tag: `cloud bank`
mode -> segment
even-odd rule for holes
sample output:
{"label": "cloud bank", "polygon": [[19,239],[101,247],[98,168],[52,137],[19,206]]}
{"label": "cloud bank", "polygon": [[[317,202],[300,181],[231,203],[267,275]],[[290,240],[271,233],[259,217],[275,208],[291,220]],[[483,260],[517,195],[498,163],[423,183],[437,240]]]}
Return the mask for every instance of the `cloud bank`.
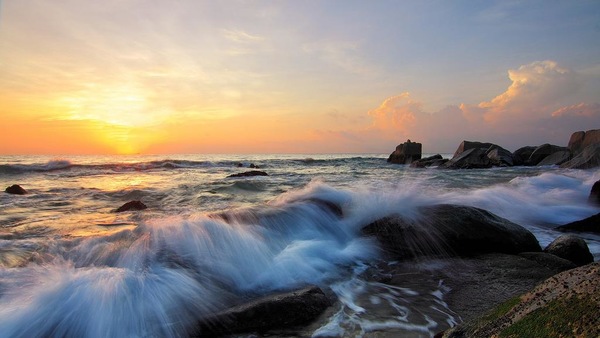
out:
{"label": "cloud bank", "polygon": [[366,137],[375,137],[376,135],[395,144],[410,139],[423,143],[426,152],[453,152],[462,139],[494,142],[513,150],[521,146],[548,143],[565,145],[573,131],[600,128],[600,103],[573,102],[576,93],[583,85],[584,80],[575,71],[562,67],[553,61],[536,61],[507,72],[511,83],[507,90],[488,101],[477,104],[464,104],[449,106],[436,112],[427,112],[423,110],[423,104],[414,98],[407,92],[388,98],[380,106],[368,112],[372,120],[371,128],[359,132]]}

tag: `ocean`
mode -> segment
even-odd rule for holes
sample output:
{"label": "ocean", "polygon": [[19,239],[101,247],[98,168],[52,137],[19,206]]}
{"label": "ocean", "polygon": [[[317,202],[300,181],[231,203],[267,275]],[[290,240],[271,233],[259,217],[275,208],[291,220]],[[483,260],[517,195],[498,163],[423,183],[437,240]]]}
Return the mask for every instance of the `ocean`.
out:
{"label": "ocean", "polygon": [[[23,195],[0,194],[0,337],[182,337],[195,322],[252,297],[314,284],[331,291],[338,299],[338,310],[311,333],[315,336],[359,336],[390,327],[427,337],[461,320],[442,302],[445,288],[441,280],[427,291],[393,287],[363,279],[360,274],[382,255],[376,241],[359,235],[362,227],[389,214],[414,214],[419,206],[446,203],[480,207],[523,226],[533,232],[543,248],[561,234],[553,227],[595,215],[600,208],[587,202],[592,184],[600,179],[600,170],[572,170],[549,167],[517,167],[467,170],[419,169],[386,163],[387,154],[268,155],[42,156],[0,156],[0,188],[18,183],[30,193]],[[146,210],[115,213],[119,205],[138,199],[148,206]],[[600,236],[583,235],[597,261],[600,256]],[[227,176],[251,170],[263,170],[268,176],[233,178]],[[384,304],[403,316],[374,314]],[[335,217],[322,203],[340,206],[343,217]]]}

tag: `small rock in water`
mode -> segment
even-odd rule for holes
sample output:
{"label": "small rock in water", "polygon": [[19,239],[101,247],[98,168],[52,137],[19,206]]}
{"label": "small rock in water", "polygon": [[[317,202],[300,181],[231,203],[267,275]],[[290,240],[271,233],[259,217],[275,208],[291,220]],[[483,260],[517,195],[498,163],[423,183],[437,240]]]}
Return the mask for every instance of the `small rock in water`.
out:
{"label": "small rock in water", "polygon": [[544,249],[544,252],[550,253],[562,258],[569,260],[578,266],[582,266],[589,263],[593,262],[594,260],[585,241],[577,236],[569,235],[561,235],[551,243]]}
{"label": "small rock in water", "polygon": [[145,204],[138,200],[133,200],[135,201],[130,201],[126,203],[117,209],[116,212],[121,212],[133,210],[143,210],[148,208]]}
{"label": "small rock in water", "polygon": [[14,184],[14,185],[7,187],[5,190],[6,193],[20,195],[24,195],[28,193],[25,189],[20,186],[21,185]]}
{"label": "small rock in water", "polygon": [[230,175],[229,174],[228,178],[243,177],[262,176],[268,176],[267,172],[255,170],[251,170],[251,171],[244,172]]}

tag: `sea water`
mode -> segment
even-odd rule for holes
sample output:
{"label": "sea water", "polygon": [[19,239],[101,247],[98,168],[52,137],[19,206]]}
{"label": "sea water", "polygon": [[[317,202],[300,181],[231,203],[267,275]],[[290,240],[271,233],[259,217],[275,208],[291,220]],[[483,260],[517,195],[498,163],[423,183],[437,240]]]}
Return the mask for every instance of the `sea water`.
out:
{"label": "sea water", "polygon": [[[381,255],[376,242],[360,235],[360,229],[368,223],[396,212],[410,217],[420,206],[442,203],[459,204],[483,208],[523,226],[534,233],[543,247],[561,234],[552,228],[599,213],[600,208],[587,202],[592,184],[600,179],[600,170],[571,170],[554,167],[519,167],[465,170],[419,169],[386,163],[384,154],[315,155],[196,155],[142,156],[0,156],[0,188],[18,183],[30,193],[23,195],[0,194],[0,337],[68,336],[73,337],[182,337],[199,320],[241,302],[275,291],[289,290],[313,283],[331,291],[339,300],[339,307],[321,327],[314,329],[313,336],[359,336],[385,328],[426,337],[460,320],[445,304],[443,280],[429,285],[392,286],[361,278],[363,271]],[[116,214],[115,209],[129,200],[141,200],[149,209]],[[583,235],[596,259],[600,258],[600,237]],[[227,176],[250,170],[263,170],[268,176],[233,178]]]}

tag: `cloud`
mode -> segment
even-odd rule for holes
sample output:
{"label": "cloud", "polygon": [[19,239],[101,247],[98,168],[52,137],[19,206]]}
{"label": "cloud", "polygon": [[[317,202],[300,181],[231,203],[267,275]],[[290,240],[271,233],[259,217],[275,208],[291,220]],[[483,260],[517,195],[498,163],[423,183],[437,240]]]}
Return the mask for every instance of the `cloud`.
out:
{"label": "cloud", "polygon": [[436,112],[427,112],[423,110],[424,105],[407,92],[385,99],[380,106],[367,113],[372,119],[372,125],[362,133],[376,135],[393,143],[402,142],[407,139],[424,143],[425,152],[451,152],[464,139],[494,142],[513,150],[521,146],[541,144],[547,142],[565,146],[571,133],[578,130],[585,130],[597,127],[600,120],[600,103],[573,103],[577,91],[582,85],[580,76],[574,71],[559,65],[553,61],[536,61],[507,72],[512,84],[505,91],[490,100],[475,104],[464,103],[457,106],[449,106]]}
{"label": "cloud", "polygon": [[249,43],[260,42],[266,39],[257,35],[253,35],[241,30],[235,30],[223,29],[222,32],[223,36],[228,40],[238,43],[245,43],[243,44]]}

